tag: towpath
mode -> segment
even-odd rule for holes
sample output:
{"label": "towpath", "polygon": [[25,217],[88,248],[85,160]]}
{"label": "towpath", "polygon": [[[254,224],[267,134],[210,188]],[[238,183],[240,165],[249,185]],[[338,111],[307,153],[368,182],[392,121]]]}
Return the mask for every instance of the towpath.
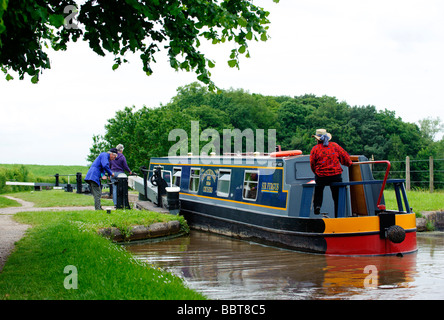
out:
{"label": "towpath", "polygon": [[0,208],[0,274],[5,264],[7,259],[14,248],[15,243],[23,237],[27,229],[32,226],[24,224],[21,224],[15,221],[12,217],[15,213],[26,211],[51,211],[58,210],[62,211],[77,210],[94,210],[94,206],[82,207],[50,207],[46,208],[38,207],[34,207],[34,203],[15,198],[8,196],[4,196],[20,203],[22,207],[16,207]]}

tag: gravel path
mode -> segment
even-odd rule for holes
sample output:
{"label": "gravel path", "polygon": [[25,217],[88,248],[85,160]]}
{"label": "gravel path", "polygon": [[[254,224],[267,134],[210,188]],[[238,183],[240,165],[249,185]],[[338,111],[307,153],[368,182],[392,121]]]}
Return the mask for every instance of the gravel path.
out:
{"label": "gravel path", "polygon": [[17,201],[23,206],[17,207],[0,208],[0,274],[4,266],[8,257],[14,248],[15,243],[23,237],[27,229],[32,226],[18,223],[12,219],[12,215],[13,215],[19,212],[28,211],[53,211],[58,210],[62,211],[77,210],[94,210],[94,206],[82,207],[52,207],[46,208],[34,207],[34,203],[15,198],[8,196],[4,196],[10,199]]}

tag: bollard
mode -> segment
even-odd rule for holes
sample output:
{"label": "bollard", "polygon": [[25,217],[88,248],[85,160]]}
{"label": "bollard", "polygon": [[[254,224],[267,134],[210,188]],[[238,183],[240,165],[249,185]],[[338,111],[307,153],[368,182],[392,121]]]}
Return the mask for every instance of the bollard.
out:
{"label": "bollard", "polygon": [[172,214],[178,214],[180,209],[180,205],[179,196],[180,188],[178,187],[166,187],[165,189],[167,193],[167,208],[170,212]]}
{"label": "bollard", "polygon": [[139,193],[139,200],[144,201],[148,200],[147,193],[147,183],[148,171],[146,167],[147,166],[142,166],[139,168],[143,175],[144,187],[144,194]]}
{"label": "bollard", "polygon": [[81,172],[77,172],[76,175],[77,191],[75,192],[81,194],[83,190],[82,189],[82,174]]}
{"label": "bollard", "polygon": [[154,170],[153,174],[150,178],[150,181],[152,185],[157,186],[157,203],[158,207],[162,207],[162,196],[166,194],[166,190],[165,189],[168,185],[164,179],[162,177],[162,171],[160,167],[156,167]]}
{"label": "bollard", "polygon": [[117,188],[117,190],[116,209],[121,209],[125,208],[127,209],[131,209],[129,204],[128,197],[128,179],[126,174],[122,173],[117,176],[117,181],[115,186],[113,186]]}

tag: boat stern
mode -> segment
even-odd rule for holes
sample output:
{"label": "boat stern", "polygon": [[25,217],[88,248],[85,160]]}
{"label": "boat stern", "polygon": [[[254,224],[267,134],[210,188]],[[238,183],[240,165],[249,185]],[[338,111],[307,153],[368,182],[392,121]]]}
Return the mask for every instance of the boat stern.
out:
{"label": "boat stern", "polygon": [[417,250],[416,234],[416,218],[414,213],[402,213],[382,212],[377,216],[324,219],[325,227],[324,235],[327,246],[325,254],[340,255],[393,255],[414,252]]}

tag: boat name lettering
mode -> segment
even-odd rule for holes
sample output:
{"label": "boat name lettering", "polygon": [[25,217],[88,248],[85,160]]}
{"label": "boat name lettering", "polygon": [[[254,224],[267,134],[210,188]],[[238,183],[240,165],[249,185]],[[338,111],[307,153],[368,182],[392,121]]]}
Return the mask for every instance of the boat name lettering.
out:
{"label": "boat name lettering", "polygon": [[278,192],[279,190],[279,183],[276,183],[262,182],[262,192]]}
{"label": "boat name lettering", "polygon": [[211,184],[211,180],[213,180],[213,182],[215,182],[217,177],[217,172],[211,169],[206,169],[202,174],[202,181],[209,181]]}

